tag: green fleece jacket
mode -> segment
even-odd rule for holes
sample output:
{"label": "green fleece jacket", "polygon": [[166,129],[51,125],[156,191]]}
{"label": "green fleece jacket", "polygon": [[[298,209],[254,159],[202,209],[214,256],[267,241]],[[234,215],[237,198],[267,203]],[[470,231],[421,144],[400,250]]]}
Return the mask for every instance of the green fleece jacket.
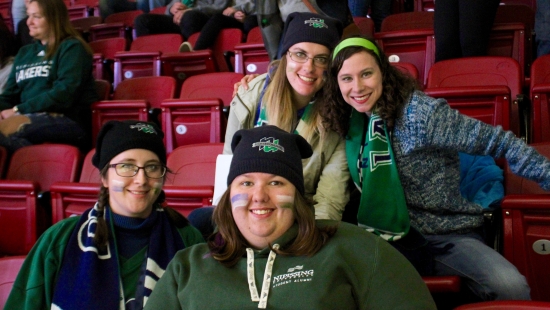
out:
{"label": "green fleece jacket", "polygon": [[[9,297],[5,305],[5,309],[26,309],[31,310],[46,309],[50,309],[57,277],[59,271],[64,258],[65,249],[80,217],[70,217],[56,224],[47,230],[39,239],[33,248],[29,253],[17,277]],[[193,227],[189,225],[183,228],[177,228],[186,247],[195,244],[205,242],[200,232]],[[141,272],[141,268],[133,268],[129,265],[126,269],[122,267],[121,273],[127,278],[136,279],[139,275],[129,273],[130,269]],[[123,277],[122,281],[125,291],[135,291],[135,288],[127,288],[128,282]],[[141,254],[142,260],[145,256],[142,250],[136,256]],[[124,266],[125,262],[119,259]],[[134,257],[130,260],[135,261]]]}
{"label": "green fleece jacket", "polygon": [[0,96],[0,110],[8,109],[17,106],[21,114],[43,112],[60,113],[82,125],[90,121],[85,118],[90,116],[90,104],[98,100],[92,73],[92,66],[93,58],[80,41],[73,38],[63,40],[56,53],[49,60],[44,58],[46,46],[37,41],[33,44],[22,47],[15,58],[13,67],[4,90]]}
{"label": "green fleece jacket", "polygon": [[[336,233],[319,252],[310,257],[303,256],[299,257],[278,255],[274,258],[270,283],[268,287],[267,309],[392,309],[436,309],[434,302],[422,279],[406,259],[384,240],[353,225],[334,221],[317,221],[318,225],[339,225]],[[229,269],[210,256],[208,245],[200,244],[178,252],[169,265],[146,304],[146,309],[258,309],[258,302],[252,301],[247,276],[248,272],[253,273],[257,292],[261,291],[270,249],[255,251],[253,262],[247,263],[246,255],[234,266]],[[274,242],[283,248],[297,236],[297,225],[293,225],[283,236]]]}

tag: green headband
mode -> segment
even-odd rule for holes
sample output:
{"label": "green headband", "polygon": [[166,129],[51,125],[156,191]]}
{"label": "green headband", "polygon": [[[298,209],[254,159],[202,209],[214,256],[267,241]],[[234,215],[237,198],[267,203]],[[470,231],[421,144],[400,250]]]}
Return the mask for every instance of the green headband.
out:
{"label": "green headband", "polygon": [[344,40],[337,45],[334,50],[333,55],[333,60],[341,50],[347,47],[354,46],[360,46],[372,51],[380,58],[380,56],[378,48],[371,42],[370,41],[363,38],[359,38],[353,37],[355,38],[349,38]]}

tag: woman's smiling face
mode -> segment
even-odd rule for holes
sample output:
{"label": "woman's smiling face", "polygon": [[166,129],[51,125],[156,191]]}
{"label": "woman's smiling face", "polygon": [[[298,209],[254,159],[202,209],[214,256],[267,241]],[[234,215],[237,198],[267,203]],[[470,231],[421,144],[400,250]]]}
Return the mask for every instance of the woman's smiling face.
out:
{"label": "woman's smiling face", "polygon": [[344,61],[342,67],[338,73],[337,77],[340,90],[344,100],[360,113],[372,113],[376,103],[382,94],[383,90],[383,79],[381,70],[375,58],[367,52],[363,51],[353,55]]}

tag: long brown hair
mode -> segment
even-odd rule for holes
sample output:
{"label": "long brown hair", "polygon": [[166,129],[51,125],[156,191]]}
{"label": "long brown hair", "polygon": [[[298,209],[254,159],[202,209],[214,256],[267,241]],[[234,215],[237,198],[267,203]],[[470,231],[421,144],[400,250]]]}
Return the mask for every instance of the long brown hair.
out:
{"label": "long brown hair", "polygon": [[349,128],[349,120],[352,107],[344,101],[338,83],[337,76],[342,67],[345,60],[358,53],[365,52],[374,57],[381,71],[382,75],[383,91],[375,106],[377,114],[386,121],[387,128],[391,130],[395,124],[395,120],[401,116],[405,105],[414,91],[418,89],[418,84],[415,79],[404,74],[398,69],[391,65],[383,51],[377,46],[375,42],[371,41],[378,49],[380,56],[376,55],[373,51],[360,46],[350,46],[340,50],[330,64],[328,81],[322,91],[322,95],[319,101],[324,124],[328,128],[339,133],[342,136],[346,134]]}
{"label": "long brown hair", "polygon": [[50,59],[57,51],[61,43],[68,38],[74,38],[80,41],[83,45],[88,53],[93,54],[92,50],[86,42],[81,37],[77,30],[71,25],[66,4],[61,0],[30,0],[30,2],[36,2],[49,27],[49,30],[53,38],[53,42],[48,42],[45,55],[45,59]]}
{"label": "long brown hair", "polygon": [[[269,77],[271,80],[267,87],[262,101],[265,106],[269,124],[276,126],[288,132],[292,132],[295,128],[292,128],[297,116],[297,109],[293,103],[292,94],[292,87],[287,78],[286,73],[287,59],[286,54],[279,60],[276,60],[271,63]],[[325,129],[322,123],[322,119],[320,116],[318,104],[316,102],[312,107],[309,119],[305,120],[306,126],[306,131],[300,133],[310,144],[315,133],[319,133],[321,144],[325,135]]]}
{"label": "long brown hair", "polygon": [[[235,265],[241,259],[249,245],[247,241],[240,232],[233,217],[230,199],[230,188],[228,188],[221,198],[219,203],[214,210],[213,216],[213,220],[219,230],[208,238],[208,245],[211,251],[213,258],[228,267]],[[336,232],[338,226],[328,226],[320,228],[316,226],[313,204],[297,191],[293,210],[295,221],[298,226],[298,235],[292,243],[285,247],[277,250],[273,249],[278,255],[307,256],[312,256],[320,250]]]}

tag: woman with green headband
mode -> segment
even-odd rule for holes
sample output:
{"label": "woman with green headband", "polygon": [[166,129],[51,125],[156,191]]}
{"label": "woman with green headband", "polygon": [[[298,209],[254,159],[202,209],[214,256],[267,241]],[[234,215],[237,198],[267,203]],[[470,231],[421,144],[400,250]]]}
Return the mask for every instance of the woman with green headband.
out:
{"label": "woman with green headband", "polygon": [[404,250],[418,246],[426,251],[417,252],[422,262],[415,267],[424,275],[460,275],[473,292],[483,300],[504,299],[524,300],[530,298],[530,289],[525,279],[511,263],[483,242],[483,220],[482,207],[462,197],[460,190],[459,152],[475,155],[489,155],[495,158],[506,158],[514,173],[538,182],[543,189],[550,190],[550,162],[508,131],[504,131],[500,126],[494,127],[454,111],[444,99],[434,99],[418,90],[415,80],[391,66],[387,58],[374,42],[361,38],[351,38],[342,41],[334,50],[327,83],[323,89],[324,95],[321,100],[322,113],[326,126],[346,138],[346,154],[352,179],[361,196],[358,211],[346,210],[355,213],[359,225],[389,241],[406,255],[411,253]]}

